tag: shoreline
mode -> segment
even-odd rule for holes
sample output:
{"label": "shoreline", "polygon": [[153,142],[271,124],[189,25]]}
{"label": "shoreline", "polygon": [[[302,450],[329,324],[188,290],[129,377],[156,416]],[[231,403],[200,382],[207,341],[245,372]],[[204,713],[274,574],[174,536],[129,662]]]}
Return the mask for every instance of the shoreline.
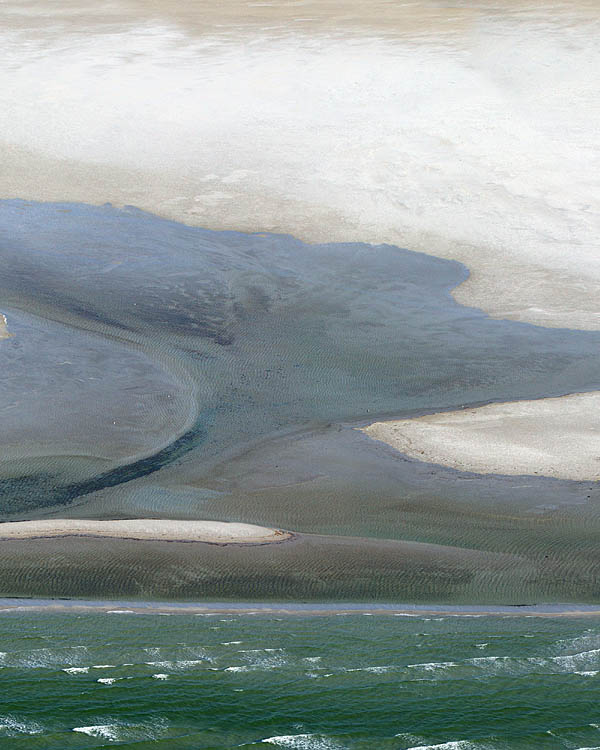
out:
{"label": "shoreline", "polygon": [[0,597],[0,614],[29,611],[34,612],[63,612],[121,614],[185,614],[212,616],[227,614],[281,616],[342,616],[353,615],[423,617],[430,616],[499,617],[600,617],[600,604],[595,605],[570,603],[522,605],[462,605],[387,603],[383,602],[248,602],[240,601],[188,602],[113,600],[92,600],[61,598],[51,599],[16,597]]}

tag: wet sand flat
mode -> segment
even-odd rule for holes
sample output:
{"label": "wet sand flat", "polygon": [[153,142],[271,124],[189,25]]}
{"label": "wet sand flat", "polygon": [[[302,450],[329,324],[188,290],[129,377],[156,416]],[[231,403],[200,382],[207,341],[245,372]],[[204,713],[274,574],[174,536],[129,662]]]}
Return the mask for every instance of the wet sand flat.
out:
{"label": "wet sand flat", "polygon": [[[541,600],[565,600],[565,586],[557,586],[539,563],[532,562],[519,555],[470,550],[447,546],[374,539],[296,534],[294,538],[281,544],[197,544],[161,541],[131,541],[124,539],[83,537],[20,539],[5,541],[1,544],[2,588],[4,595],[103,598],[128,597],[142,599],[188,600],[211,599],[240,599],[310,601],[350,600],[470,603],[476,591],[480,602],[498,603],[498,591],[502,591],[502,602],[507,604]],[[577,601],[590,601],[586,583],[577,590]]]}

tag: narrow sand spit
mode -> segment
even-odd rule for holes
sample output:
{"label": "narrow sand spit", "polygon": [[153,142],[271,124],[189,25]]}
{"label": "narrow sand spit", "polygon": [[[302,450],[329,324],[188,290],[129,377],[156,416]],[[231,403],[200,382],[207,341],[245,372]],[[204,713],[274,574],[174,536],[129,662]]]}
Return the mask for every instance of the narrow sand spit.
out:
{"label": "narrow sand spit", "polygon": [[29,521],[9,522],[0,524],[0,540],[9,540],[72,536],[80,536],[122,538],[139,540],[197,542],[220,544],[259,544],[284,541],[291,538],[293,534],[281,530],[248,524],[207,521],[190,521],[155,519],[106,520],[47,519]]}
{"label": "narrow sand spit", "polygon": [[592,392],[554,398],[493,404],[482,407],[428,415],[420,418],[378,422],[361,429],[370,437],[390,445],[401,453],[422,461],[445,465],[460,470],[484,474],[537,475],[572,480],[600,480],[600,393]]}
{"label": "narrow sand spit", "polygon": [[0,313],[0,340],[5,339],[12,337],[12,335],[8,329],[6,317],[4,314]]}

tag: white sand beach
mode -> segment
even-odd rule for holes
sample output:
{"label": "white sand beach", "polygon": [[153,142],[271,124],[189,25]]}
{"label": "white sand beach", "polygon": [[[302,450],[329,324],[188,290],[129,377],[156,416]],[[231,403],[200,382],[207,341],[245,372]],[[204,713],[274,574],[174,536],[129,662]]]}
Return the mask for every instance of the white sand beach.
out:
{"label": "white sand beach", "polygon": [[214,228],[289,232],[304,240],[385,242],[464,262],[472,275],[453,295],[462,303],[482,308],[493,316],[564,328],[600,329],[600,256],[596,250],[600,227],[600,94],[596,72],[600,67],[600,4],[594,0],[457,0],[450,5],[430,0],[403,3],[317,2],[245,3],[124,2],[100,8],[89,0],[72,0],[51,7],[41,0],[11,0],[3,5],[0,82],[0,196],[30,199],[130,204],[182,222]]}
{"label": "white sand beach", "polygon": [[369,437],[388,444],[400,452],[418,460],[444,465],[460,470],[484,474],[535,475],[564,479],[597,481],[600,477],[600,392],[574,394],[563,397],[492,404],[481,407],[433,414],[413,419],[395,420],[374,423],[362,429]]}
{"label": "white sand beach", "polygon": [[241,523],[155,519],[105,520],[107,521],[71,519],[46,519],[38,520],[0,523],[0,540],[17,540],[53,537],[76,536],[103,537],[140,540],[198,542],[218,544],[259,544],[284,541],[292,537],[291,533],[276,529]]}

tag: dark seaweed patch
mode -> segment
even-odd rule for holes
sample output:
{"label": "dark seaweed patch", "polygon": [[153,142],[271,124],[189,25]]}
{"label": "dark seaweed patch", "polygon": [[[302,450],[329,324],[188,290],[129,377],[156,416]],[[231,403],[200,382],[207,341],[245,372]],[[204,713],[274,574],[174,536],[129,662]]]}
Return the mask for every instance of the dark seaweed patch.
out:
{"label": "dark seaweed patch", "polygon": [[65,484],[60,482],[60,478],[50,473],[39,473],[11,478],[0,479],[0,498],[3,514],[11,514],[28,511],[37,508],[65,505],[81,497],[103,489],[120,485],[153,473],[180,458],[205,440],[206,434],[204,427],[197,425],[156,453],[129,464],[123,465],[84,480]]}

